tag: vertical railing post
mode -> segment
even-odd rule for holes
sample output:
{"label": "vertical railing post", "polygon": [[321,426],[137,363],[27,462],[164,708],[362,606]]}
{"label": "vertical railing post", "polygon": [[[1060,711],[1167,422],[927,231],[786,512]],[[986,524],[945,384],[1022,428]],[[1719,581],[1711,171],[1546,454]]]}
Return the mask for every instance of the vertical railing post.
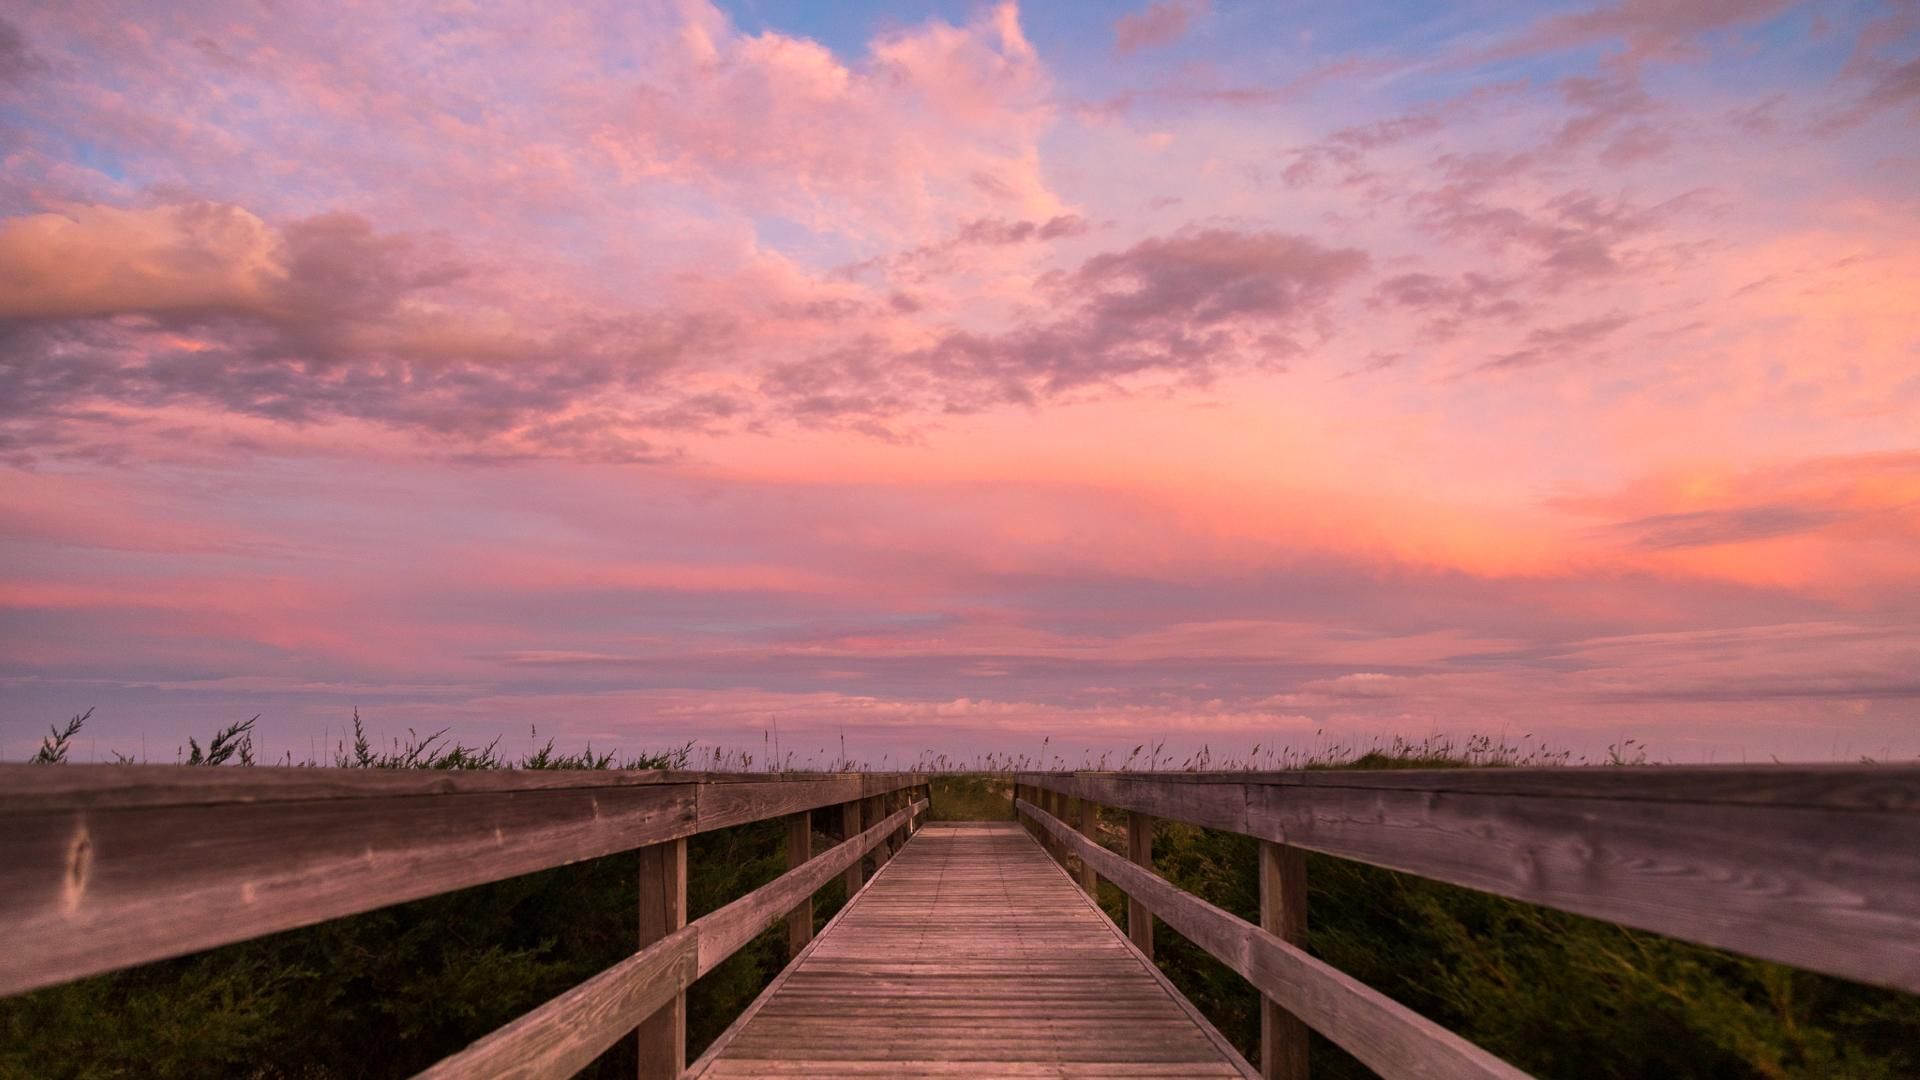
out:
{"label": "vertical railing post", "polygon": [[[864,830],[861,818],[862,801],[854,799],[840,805],[842,842],[850,842]],[[864,881],[864,859],[856,858],[845,872],[843,878],[846,894],[849,900],[860,890]]]}
{"label": "vertical railing post", "polygon": [[[811,811],[802,811],[788,815],[786,859],[789,870],[797,868],[810,859],[812,854],[812,836]],[[812,939],[814,915],[813,897],[809,895],[799,903],[787,917],[789,958],[796,956]]]}
{"label": "vertical railing post", "polygon": [[[1031,801],[1042,811],[1051,814],[1053,795],[1050,789],[1044,786],[1038,786]],[[1050,833],[1043,827],[1036,831],[1036,835],[1044,851],[1057,861],[1058,855]]]}
{"label": "vertical railing post", "polygon": [[[893,813],[912,805],[913,791],[903,788],[895,791],[893,800],[894,804]],[[901,824],[893,833],[896,851],[903,846],[910,835],[910,820]]]}
{"label": "vertical railing post", "polygon": [[[1099,806],[1083,796],[1078,799],[1078,808],[1076,824],[1078,832],[1092,843],[1098,844],[1097,827]],[[1081,886],[1090,897],[1098,898],[1098,875],[1086,859],[1081,859],[1079,879]]]}
{"label": "vertical railing post", "polygon": [[[865,818],[869,825],[882,821],[886,815],[884,808],[884,796],[873,796],[866,800]],[[873,856],[876,874],[891,856],[890,838],[884,838],[874,847]]]}
{"label": "vertical railing post", "polygon": [[[1056,789],[1047,794],[1047,810],[1055,819],[1064,821],[1066,817],[1066,807],[1067,797]],[[1048,840],[1055,859],[1065,869],[1068,859],[1067,847],[1049,832]]]}
{"label": "vertical railing post", "polygon": [[[638,946],[642,948],[686,926],[687,840],[682,838],[638,849]],[[638,1025],[638,1076],[643,1080],[678,1077],[686,1065],[685,997],[683,992]]]}
{"label": "vertical railing post", "polygon": [[[1302,948],[1306,946],[1307,916],[1307,887],[1305,853],[1300,848],[1263,841],[1260,845],[1260,899],[1262,928],[1285,941]],[[1308,1026],[1263,995],[1261,1037],[1262,1074],[1265,1080],[1306,1080],[1308,1073]]]}
{"label": "vertical railing post", "polygon": [[[1154,819],[1151,815],[1135,811],[1128,811],[1128,860],[1151,871],[1153,867],[1152,842]],[[1127,901],[1128,927],[1129,938],[1150,960],[1153,956],[1153,917],[1149,909],[1136,897],[1129,895]]]}

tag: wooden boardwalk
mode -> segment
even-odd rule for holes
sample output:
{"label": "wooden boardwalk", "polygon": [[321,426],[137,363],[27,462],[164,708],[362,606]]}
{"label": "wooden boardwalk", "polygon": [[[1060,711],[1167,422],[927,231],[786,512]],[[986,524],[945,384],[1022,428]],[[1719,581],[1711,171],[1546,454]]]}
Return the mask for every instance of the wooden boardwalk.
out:
{"label": "wooden boardwalk", "polygon": [[925,826],[690,1070],[690,1075],[711,1078],[821,1076],[956,1077],[1242,1077],[1259,1075],[1171,987],[1022,828],[1012,823],[929,824]]}
{"label": "wooden boardwalk", "polygon": [[[1021,823],[916,826],[941,779],[924,773],[745,774],[643,770],[479,771],[0,765],[0,998],[589,859],[632,858],[640,902],[637,951],[439,1060],[422,1078],[572,1077],[623,1039],[635,1039],[639,1076],[1247,1077],[1257,1075],[1100,913],[1039,843],[1126,895],[1132,940],[1148,944],[1155,921],[1247,980],[1263,996],[1261,1048],[1267,1078],[1305,1080],[1313,1032],[1386,1079],[1527,1080],[1527,1073],[1307,952],[1307,852],[1370,865],[1893,990],[1920,994],[1920,765],[1702,766],[1188,773],[1022,772],[1010,777]],[[885,865],[690,1071],[685,1066],[685,990],[774,925],[806,943],[814,894],[838,876],[856,883],[866,857]],[[1154,872],[1152,843],[1159,820],[1240,834],[1259,844],[1259,921],[1220,909]],[[757,821],[787,824],[787,872],[695,919],[687,919],[689,838]],[[816,855],[810,845],[822,812],[839,817],[838,842]],[[1119,823],[1126,833],[1124,856],[1093,838]]]}

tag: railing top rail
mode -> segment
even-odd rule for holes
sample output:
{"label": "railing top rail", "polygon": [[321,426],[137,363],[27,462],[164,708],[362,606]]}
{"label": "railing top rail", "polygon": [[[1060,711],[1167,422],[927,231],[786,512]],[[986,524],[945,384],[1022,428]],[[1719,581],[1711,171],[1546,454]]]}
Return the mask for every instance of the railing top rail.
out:
{"label": "railing top rail", "polygon": [[1920,991],[1920,765],[1849,765],[1331,771],[1255,774],[1020,773],[1016,782],[1121,809],[1261,838],[1867,983]]}
{"label": "railing top rail", "polygon": [[0,767],[0,941],[0,996],[713,830],[877,796],[926,783],[926,776],[908,773],[727,774],[626,771],[474,771],[17,765]]}
{"label": "railing top rail", "polygon": [[1016,811],[1043,829],[1057,845],[1073,853],[1200,948],[1253,983],[1292,1014],[1344,1048],[1381,1076],[1435,1078],[1451,1080],[1528,1080],[1525,1073],[1271,933],[1242,920],[1159,877],[1154,871],[1108,851],[1040,806],[1017,799]]}
{"label": "railing top rail", "polygon": [[1330,769],[1188,772],[1156,771],[1036,770],[1015,772],[1018,782],[1044,785],[1051,780],[1080,780],[1145,785],[1300,787],[1475,793],[1571,798],[1598,798],[1692,803],[1822,807],[1920,814],[1920,763],[1823,764],[1495,767],[1419,769]]}
{"label": "railing top rail", "polygon": [[927,809],[928,800],[915,801],[765,885],[695,921],[486,1036],[420,1074],[420,1078],[487,1076],[568,1076],[585,1067],[654,1010],[751,941],[762,930],[882,842],[885,837]]}
{"label": "railing top rail", "polygon": [[684,770],[556,770],[534,769],[458,770],[256,766],[214,768],[201,766],[100,764],[47,766],[13,763],[0,765],[0,814],[17,814],[49,809],[119,806],[202,805],[215,803],[367,798],[692,785],[862,783],[873,786],[873,795],[924,781],[924,775],[907,772],[708,772]]}

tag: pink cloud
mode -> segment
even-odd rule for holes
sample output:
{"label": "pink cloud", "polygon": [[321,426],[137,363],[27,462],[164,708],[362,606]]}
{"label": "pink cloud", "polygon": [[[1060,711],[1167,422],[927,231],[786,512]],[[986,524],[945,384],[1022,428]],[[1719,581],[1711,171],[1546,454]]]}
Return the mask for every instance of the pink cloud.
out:
{"label": "pink cloud", "polygon": [[1194,21],[1205,14],[1209,6],[1206,0],[1157,0],[1142,10],[1121,16],[1113,26],[1115,50],[1122,54],[1170,44],[1185,36]]}
{"label": "pink cloud", "polygon": [[1852,58],[1751,31],[1775,6],[1626,4],[1510,18],[1495,51],[1528,60],[1523,82],[1463,44],[1391,36],[1353,56],[1316,46],[1317,15],[1269,42],[1195,33],[1204,5],[1156,4],[1114,27],[1122,52],[1183,41],[1176,72],[1089,61],[1072,15],[1023,20],[1012,5],[876,31],[856,46],[741,25],[706,3],[568,10],[500,5],[425,22],[397,7],[343,22],[317,7],[263,22],[246,6],[182,5],[126,20],[44,6],[0,23],[0,532],[14,717],[81,708],[184,729],[228,708],[325,731],[357,703],[386,725],[452,723],[485,738],[534,718],[628,746],[698,737],[756,741],[769,713],[820,739],[844,723],[872,754],[943,743],[1232,741],[1527,726],[1602,746],[1627,730],[1685,753],[1872,751],[1910,731],[1915,580],[1916,240],[1904,152],[1911,18],[1833,16]]}
{"label": "pink cloud", "polygon": [[1763,21],[1789,8],[1790,0],[1623,0],[1583,11],[1545,16],[1494,53],[1509,56],[1621,41],[1627,46],[1623,57],[1630,62],[1697,56],[1697,42],[1705,35]]}
{"label": "pink cloud", "polygon": [[880,222],[869,213],[884,206],[894,222],[963,210],[1047,218],[1066,210],[1038,170],[1033,144],[1051,123],[1046,76],[1010,5],[999,5],[962,28],[939,22],[877,38],[863,64],[851,67],[819,44],[770,32],[748,38],[713,20],[688,26],[661,59],[663,68],[628,96],[620,110],[594,133],[594,143],[629,181],[662,176],[747,193],[803,220]]}

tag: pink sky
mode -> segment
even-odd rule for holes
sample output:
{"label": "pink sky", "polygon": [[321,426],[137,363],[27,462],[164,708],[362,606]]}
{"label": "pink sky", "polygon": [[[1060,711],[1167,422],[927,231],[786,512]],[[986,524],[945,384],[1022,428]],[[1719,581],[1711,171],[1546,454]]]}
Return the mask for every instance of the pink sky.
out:
{"label": "pink sky", "polygon": [[53,720],[96,706],[83,757],[118,750],[167,761],[186,736],[259,713],[263,748],[303,756],[359,709],[376,733],[437,730],[518,749],[529,733],[636,750],[689,741],[757,749],[771,722],[800,754],[1033,753],[1045,738],[1070,761],[1153,740],[1222,751],[1435,733],[1531,736],[1590,755],[1629,737],[1676,761],[1920,755],[1920,4],[1662,3],[1387,8],[1162,0],[1150,6],[704,3],[283,7],[224,3],[39,5],[0,11],[0,752],[17,761]]}

